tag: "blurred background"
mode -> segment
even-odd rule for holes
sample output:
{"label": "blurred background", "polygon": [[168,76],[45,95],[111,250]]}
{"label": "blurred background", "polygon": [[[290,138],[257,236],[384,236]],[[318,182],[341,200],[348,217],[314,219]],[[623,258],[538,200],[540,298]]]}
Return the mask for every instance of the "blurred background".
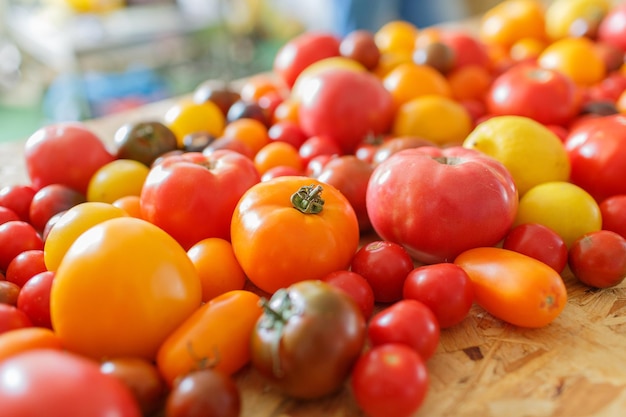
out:
{"label": "blurred background", "polygon": [[274,53],[289,39],[306,30],[326,30],[342,35],[357,27],[375,30],[388,20],[400,18],[409,20],[421,27],[480,14],[499,1],[492,0],[413,0],[401,4],[400,0],[39,0],[0,0],[0,141],[24,139],[42,125],[50,122],[94,118],[166,98],[191,92],[202,82],[210,78],[234,79],[271,69]]}

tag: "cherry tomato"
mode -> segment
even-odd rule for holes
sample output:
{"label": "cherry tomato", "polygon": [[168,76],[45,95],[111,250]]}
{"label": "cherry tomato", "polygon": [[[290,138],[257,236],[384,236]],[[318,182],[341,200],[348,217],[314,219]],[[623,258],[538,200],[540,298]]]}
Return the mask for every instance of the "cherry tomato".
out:
{"label": "cherry tomato", "polygon": [[194,370],[210,367],[227,374],[233,374],[249,363],[251,355],[249,342],[255,323],[262,313],[259,303],[259,296],[247,290],[233,290],[216,297],[201,306],[172,332],[168,336],[159,348],[156,360],[158,368],[168,384],[172,386],[178,378]]}
{"label": "cherry tomato", "polygon": [[129,122],[121,126],[114,134],[114,143],[116,150],[116,159],[130,159],[135,160],[144,164],[149,167],[156,158],[166,153],[178,149],[178,143],[175,133],[162,123],[157,121],[140,121],[138,122]]}
{"label": "cherry tomato", "polygon": [[191,372],[181,377],[168,395],[165,407],[165,417],[240,417],[241,400],[238,388],[233,379],[228,374],[208,368]]}
{"label": "cherry tomato", "polygon": [[315,135],[310,137],[309,137],[303,142],[299,148],[299,154],[302,159],[305,166],[307,166],[313,158],[323,155],[340,155],[343,153],[340,147],[329,137],[325,135]]}
{"label": "cherry tomato", "polygon": [[559,273],[562,272],[567,264],[568,250],[566,243],[560,235],[545,225],[538,223],[524,223],[515,227],[508,232],[502,244],[502,248],[519,252],[532,257],[545,263]]}
{"label": "cherry tomato", "polygon": [[[141,413],[131,393],[123,383],[113,377],[100,372],[98,363],[75,354],[55,349],[37,349],[16,354],[0,362],[0,401],[4,415],[11,416],[43,415],[53,417],[83,417],[87,416],[96,417],[116,416],[121,417],[140,417]],[[19,381],[20,390],[15,388],[15,381]]]}
{"label": "cherry tomato", "polygon": [[6,271],[11,261],[22,252],[29,250],[43,250],[43,242],[41,237],[32,225],[26,222],[21,221],[10,221],[0,225],[0,271]]}
{"label": "cherry tomato", "polygon": [[281,141],[289,143],[297,149],[306,141],[307,137],[302,130],[298,123],[287,120],[282,121],[278,121],[271,126],[268,131],[268,138],[272,141]]}
{"label": "cherry tomato", "polygon": [[258,320],[251,337],[252,366],[272,384],[288,396],[305,399],[315,399],[337,391],[344,383],[353,365],[363,349],[366,336],[366,323],[360,310],[354,301],[344,292],[320,280],[305,280],[276,291],[269,301],[265,300],[264,306],[265,312]]}
{"label": "cherry tomato", "polygon": [[602,220],[602,229],[609,230],[615,232],[626,238],[626,216],[623,215],[626,213],[626,194],[619,194],[605,199],[599,204]]}
{"label": "cherry tomato", "polygon": [[119,198],[130,195],[139,196],[146,178],[149,172],[149,168],[144,164],[138,161],[131,159],[116,159],[116,160],[106,164],[99,168],[93,175],[89,182],[86,197],[88,201],[99,201],[108,203],[112,203]]}
{"label": "cherry tomato", "polygon": [[371,346],[376,346],[391,343],[403,343],[416,350],[424,361],[432,357],[438,346],[440,335],[440,327],[436,317],[430,308],[422,302],[411,299],[405,299],[396,302],[380,311],[371,318],[368,325],[368,336]]}
{"label": "cherry tomato", "polygon": [[0,206],[8,208],[14,211],[18,215],[20,220],[27,222],[30,221],[29,215],[30,205],[36,191],[33,187],[26,185],[19,185],[11,185],[5,186],[0,189]]}
{"label": "cherry tomato", "polygon": [[561,276],[555,270],[544,263],[524,254],[496,247],[480,247],[463,251],[453,262],[462,267],[471,278],[476,302],[492,315],[506,322],[523,327],[535,328],[546,326],[559,316],[567,301],[567,292]]}
{"label": "cherry tomato", "polygon": [[13,330],[33,326],[32,322],[26,313],[19,309],[15,306],[7,304],[0,303],[0,335]]}
{"label": "cherry tomato", "polygon": [[20,217],[12,210],[6,207],[0,206],[0,225],[9,221],[20,220]]}
{"label": "cherry tomato", "polygon": [[413,261],[409,254],[401,245],[388,241],[375,241],[362,246],[354,255],[351,260],[350,266],[351,270],[363,276],[371,286],[376,301],[385,303],[399,301],[402,297],[402,291],[405,280],[408,274],[414,267]]}
{"label": "cherry tomato", "polygon": [[431,309],[438,321],[440,328],[448,328],[461,322],[468,314],[472,306],[474,299],[472,284],[470,278],[462,268],[452,263],[441,263],[421,266],[414,269],[407,275],[403,288],[403,298],[416,300],[422,302]]}
{"label": "cherry tomato", "polygon": [[374,34],[370,31],[360,29],[362,30],[355,30],[344,36],[340,43],[339,48],[341,56],[350,58],[362,64],[367,70],[373,70],[379,63],[381,53],[376,43]]}
{"label": "cherry tomato", "polygon": [[184,138],[188,135],[202,132],[211,134],[214,137],[219,137],[223,132],[225,125],[225,118],[219,107],[211,101],[197,103],[190,100],[182,100],[171,107],[167,110],[164,116],[164,125],[173,132],[177,140],[177,147],[182,148],[184,144]]}
{"label": "cherry tomato", "polygon": [[4,280],[0,277],[0,303],[6,304],[14,306],[17,306],[17,302],[18,296],[20,292],[20,286],[19,286],[12,282]]}
{"label": "cherry tomato", "polygon": [[427,394],[429,382],[428,372],[423,359],[415,350],[406,345],[390,343],[374,347],[363,354],[357,361],[351,374],[351,388],[357,404],[369,417],[409,417],[415,414],[422,404]]}
{"label": "cherry tomato", "polygon": [[62,350],[63,348],[60,338],[50,328],[36,327],[23,327],[0,334],[0,362],[12,356],[25,351],[39,349],[53,349]]}
{"label": "cherry tomato", "polygon": [[6,275],[6,280],[16,284],[21,288],[30,278],[39,273],[47,270],[44,259],[44,251],[41,249],[34,249],[32,250],[27,250],[22,252],[13,259],[7,268]]}
{"label": "cherry tomato", "polygon": [[369,319],[373,312],[375,303],[373,290],[367,280],[362,276],[356,272],[345,270],[340,270],[329,273],[321,280],[346,292],[357,304],[366,320]]}
{"label": "cherry tomato", "polygon": [[585,284],[597,288],[606,288],[620,284],[626,277],[626,238],[614,232],[606,230],[600,230],[588,233],[575,240],[569,251],[569,266],[575,277]]}
{"label": "cherry tomato", "polygon": [[85,195],[67,186],[60,184],[51,184],[41,188],[34,196],[30,208],[30,222],[37,231],[42,232],[48,222],[54,215],[69,209],[74,206],[86,201]]}

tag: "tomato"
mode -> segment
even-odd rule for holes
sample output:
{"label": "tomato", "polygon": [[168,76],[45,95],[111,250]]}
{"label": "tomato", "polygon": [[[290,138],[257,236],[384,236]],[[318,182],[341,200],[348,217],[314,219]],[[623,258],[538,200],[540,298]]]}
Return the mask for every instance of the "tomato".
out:
{"label": "tomato", "polygon": [[283,120],[272,124],[268,131],[268,138],[272,141],[279,141],[286,142],[292,145],[298,150],[307,138],[298,123],[287,120]]}
{"label": "tomato", "polygon": [[[98,363],[75,354],[54,349],[37,349],[17,354],[0,362],[0,399],[3,409],[3,414],[9,416],[26,416],[43,415],[51,417],[102,417],[114,415],[120,417],[140,417],[141,413],[130,391],[118,380],[100,372]],[[15,382],[19,381],[20,389],[16,389]]]}
{"label": "tomato", "polygon": [[0,362],[19,353],[30,350],[41,349],[53,349],[62,350],[63,348],[60,340],[53,330],[41,327],[24,327],[0,334]]}
{"label": "tomato", "polygon": [[372,159],[372,164],[377,165],[381,163],[392,155],[403,149],[416,148],[423,146],[435,146],[434,142],[415,136],[396,136],[384,141],[381,145],[377,147]]}
{"label": "tomato", "polygon": [[355,30],[345,35],[341,41],[339,47],[339,51],[341,56],[353,59],[361,64],[370,71],[376,68],[379,62],[381,53],[376,43],[374,33],[362,29],[360,30]]}
{"label": "tomato", "polygon": [[104,221],[90,228],[79,236],[66,252],[56,272],[51,294],[51,316],[53,327],[68,350],[99,359],[104,357],[125,356],[136,356],[153,359],[164,339],[197,309],[201,302],[201,286],[196,270],[182,247],[164,231],[146,221],[130,217],[120,217]]}
{"label": "tomato", "polygon": [[600,22],[598,29],[598,40],[604,42],[614,45],[622,50],[626,52],[626,5],[622,4],[618,4],[611,9],[609,11]]}
{"label": "tomato", "polygon": [[519,64],[513,66],[498,76],[492,83],[486,96],[487,111],[493,115],[515,115],[528,117],[546,125],[566,125],[579,113],[580,103],[576,84],[567,76],[561,72],[554,69],[542,68],[535,64]]}
{"label": "tomato", "polygon": [[454,262],[465,270],[471,279],[476,303],[495,317],[512,324],[523,327],[534,328],[546,326],[559,316],[567,301],[567,292],[561,276],[555,270],[544,263],[524,254],[496,247],[480,247],[467,250],[457,256]]}
{"label": "tomato", "polygon": [[248,290],[233,290],[218,296],[205,303],[168,335],[159,348],[156,359],[158,368],[168,384],[172,386],[177,379],[194,370],[208,367],[229,374],[233,374],[249,363],[251,355],[249,341],[256,321],[262,314],[258,295]]}
{"label": "tomato", "polygon": [[76,239],[84,232],[93,226],[109,219],[120,217],[126,217],[127,215],[123,210],[107,203],[99,202],[86,202],[76,205],[68,210],[56,221],[55,225],[51,228],[45,241],[43,254],[46,268],[52,271],[57,270],[65,254]]}
{"label": "tomato", "polygon": [[350,382],[353,394],[357,404],[369,417],[409,417],[415,414],[422,404],[427,394],[429,382],[428,372],[423,360],[415,350],[403,344],[395,344],[391,343],[374,347],[363,354],[356,363],[352,372]]}
{"label": "tomato", "polygon": [[164,125],[173,132],[177,140],[177,147],[182,149],[184,142],[184,138],[188,135],[202,132],[207,133],[215,137],[219,137],[222,133],[226,123],[225,117],[218,106],[211,101],[197,103],[190,100],[181,100],[168,109],[164,116]]}
{"label": "tomato", "polygon": [[479,39],[466,31],[447,29],[439,32],[439,41],[450,48],[454,57],[453,69],[457,69],[461,67],[473,65],[488,68],[490,63],[490,59],[487,50],[487,46]]}
{"label": "tomato", "polygon": [[300,157],[301,157],[304,165],[308,166],[311,161],[316,157],[321,156],[337,156],[343,154],[341,147],[330,137],[325,135],[314,135],[305,140],[298,149]]}
{"label": "tomato", "polygon": [[0,335],[7,333],[15,329],[30,327],[33,325],[27,314],[15,306],[7,304],[0,303]]}
{"label": "tomato", "polygon": [[299,176],[303,175],[303,172],[290,166],[281,165],[268,169],[261,177],[261,181],[264,182],[277,177],[284,176]]}
{"label": "tomato", "polygon": [[236,90],[227,82],[213,79],[210,79],[203,82],[194,89],[192,97],[194,102],[199,103],[210,101],[217,105],[225,117],[231,105],[241,98],[240,92]]}
{"label": "tomato", "polygon": [[168,394],[165,409],[165,416],[170,417],[240,417],[241,403],[241,397],[237,386],[234,381],[229,375],[209,368],[191,372],[180,379]]}
{"label": "tomato", "polygon": [[118,128],[114,135],[114,142],[116,159],[128,159],[135,160],[149,166],[153,163],[156,158],[168,152],[176,150],[178,146],[177,138],[173,131],[162,123],[157,121],[140,121],[136,122],[128,122]]}
{"label": "tomato", "polygon": [[33,325],[48,328],[52,328],[50,316],[50,294],[52,285],[54,278],[54,272],[50,271],[44,271],[34,276],[28,280],[20,290],[17,301],[17,307],[27,314]]}
{"label": "tomato", "polygon": [[153,362],[143,358],[133,357],[117,357],[104,360],[100,365],[100,372],[106,375],[110,375],[120,380],[128,387],[140,408],[144,416],[152,415],[161,409],[164,403],[168,388],[165,382],[160,375],[156,366]]}
{"label": "tomato", "polygon": [[47,270],[44,259],[44,251],[41,249],[25,250],[15,257],[9,264],[6,271],[6,280],[16,284],[21,288],[30,278],[39,273]]}
{"label": "tomato", "polygon": [[249,189],[238,202],[231,221],[231,236],[234,253],[249,280],[262,290],[271,293],[299,281],[310,279],[318,279],[335,270],[346,269],[359,244],[359,230],[356,215],[348,200],[334,187],[311,178],[284,176],[257,184]]}
{"label": "tomato", "polygon": [[227,123],[226,127],[227,127],[234,122],[241,119],[254,120],[267,128],[270,124],[270,116],[267,112],[259,103],[255,102],[246,101],[242,99],[239,99],[232,104],[228,111],[226,119]]}
{"label": "tomato", "polygon": [[406,277],[403,288],[403,298],[417,300],[429,307],[437,319],[440,328],[449,328],[463,321],[468,314],[473,304],[474,297],[471,279],[465,271],[457,265],[450,263],[440,263],[438,264],[426,265],[415,268]]}
{"label": "tomato", "polygon": [[260,176],[250,159],[236,152],[223,150],[207,155],[199,153],[188,153],[178,156],[168,157],[151,169],[141,193],[141,207],[142,217],[161,228],[173,237],[186,249],[205,238],[216,237],[230,240],[230,218],[239,199],[247,189],[260,181]]}
{"label": "tomato", "polygon": [[416,350],[424,361],[430,359],[437,349],[440,336],[440,328],[436,317],[431,309],[425,304],[419,301],[411,299],[405,299],[394,303],[375,314],[368,323],[368,338],[371,346],[393,343],[402,343]]}
{"label": "tomato", "polygon": [[88,201],[100,201],[108,203],[112,203],[119,198],[130,195],[139,196],[146,178],[149,172],[149,168],[141,162],[131,159],[117,159],[105,165],[96,171],[89,182],[86,196]]}
{"label": "tomato", "polygon": [[20,217],[12,210],[8,208],[1,206],[0,207],[0,225],[9,221],[20,220]]}
{"label": "tomato", "polygon": [[366,324],[360,309],[352,299],[342,291],[322,281],[316,280],[308,280],[295,283],[278,291],[264,303],[264,313],[259,319],[253,331],[251,340],[252,364],[270,383],[278,388],[288,396],[305,399],[315,399],[337,391],[344,383],[354,363],[358,358],[364,346],[366,335]]}
{"label": "tomato", "polygon": [[354,255],[351,260],[350,267],[352,271],[357,273],[364,277],[372,288],[374,295],[375,301],[385,303],[399,301],[402,297],[402,288],[407,275],[414,267],[413,260],[407,251],[400,245],[394,242],[377,240],[363,245]]}
{"label": "tomato", "polygon": [[600,230],[588,233],[575,240],[569,251],[569,266],[575,277],[586,285],[598,288],[605,288],[619,285],[626,277],[626,238],[614,232],[606,230]]}
{"label": "tomato", "polygon": [[369,135],[376,135],[386,133],[390,128],[393,121],[394,106],[392,96],[384,87],[381,80],[372,73],[365,71],[356,71],[338,68],[321,72],[310,77],[302,84],[302,96],[299,103],[298,112],[298,120],[305,134],[309,136],[320,135],[327,135],[339,145],[344,153],[352,153],[363,140]]}
{"label": "tomato", "polygon": [[306,32],[291,39],[278,50],[274,58],[273,65],[273,70],[278,76],[288,87],[292,87],[300,73],[311,64],[322,59],[340,55],[339,49],[340,39],[330,33],[316,32]]}
{"label": "tomato", "polygon": [[38,189],[50,184],[61,184],[69,187],[83,194],[87,191],[88,182],[95,171],[105,164],[114,160],[114,156],[108,151],[104,143],[88,128],[84,124],[77,122],[65,122],[53,124],[40,128],[29,137],[25,144],[25,161],[28,174],[34,188]]}
{"label": "tomato", "polygon": [[492,246],[502,239],[513,223],[518,205],[518,192],[510,173],[501,163],[477,151],[455,147],[441,149],[434,147],[421,147],[414,149],[406,149],[395,154],[377,166],[371,176],[366,195],[367,212],[374,229],[382,239],[403,245],[414,259],[423,263],[435,263],[451,261],[462,251],[479,246]]}
{"label": "tomato", "polygon": [[33,187],[26,185],[17,185],[11,185],[5,186],[0,189],[0,206],[2,206],[12,210],[19,216],[19,220],[30,222],[29,213],[31,203],[36,191]]}
{"label": "tomato", "polygon": [[617,233],[626,239],[626,216],[623,215],[626,211],[626,193],[609,197],[601,202],[599,205],[601,213],[602,223],[602,229],[609,230]]}
{"label": "tomato", "polygon": [[346,292],[357,304],[366,320],[369,319],[373,312],[375,303],[374,294],[370,284],[363,276],[355,272],[346,270],[340,270],[329,273],[321,280],[327,283]]}
{"label": "tomato", "polygon": [[4,280],[2,276],[0,276],[0,303],[9,304],[7,305],[17,306],[17,302],[18,296],[20,292],[20,286],[12,282]]}
{"label": "tomato", "polygon": [[365,200],[367,185],[373,169],[372,165],[359,159],[353,155],[344,155],[330,160],[326,163],[319,174],[316,178],[320,181],[331,185],[338,189],[348,200],[356,213],[361,233],[371,230],[371,224],[367,212]]}
{"label": "tomato", "polygon": [[39,250],[43,249],[43,241],[38,233],[31,224],[20,220],[18,221],[10,221],[0,225],[0,271],[6,271],[12,260],[21,253],[28,250]]}
{"label": "tomato", "polygon": [[32,200],[29,213],[30,223],[39,231],[43,231],[47,222],[55,215],[68,209],[78,204],[85,202],[86,198],[85,194],[79,192],[67,186],[60,184],[51,184],[43,187],[37,191]]}
{"label": "tomato", "polygon": [[561,236],[549,227],[539,223],[525,223],[514,227],[507,234],[504,239],[502,245],[503,248],[519,252],[532,257],[545,263],[561,274],[567,264],[568,248],[565,242]]}
{"label": "tomato", "polygon": [[614,115],[594,118],[573,127],[565,141],[565,146],[571,161],[571,170],[570,181],[589,192],[598,202],[613,195],[620,194],[626,194],[626,184],[623,180],[626,176],[626,147],[624,143],[626,139],[626,114]]}

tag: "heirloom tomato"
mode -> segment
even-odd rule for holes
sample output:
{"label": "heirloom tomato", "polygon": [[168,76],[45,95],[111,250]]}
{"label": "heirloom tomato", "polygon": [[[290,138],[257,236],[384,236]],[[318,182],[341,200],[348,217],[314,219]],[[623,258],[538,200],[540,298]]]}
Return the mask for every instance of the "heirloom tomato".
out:
{"label": "heirloom tomato", "polygon": [[518,192],[511,175],[501,163],[475,150],[453,147],[441,149],[434,147],[422,147],[400,151],[376,166],[369,182],[366,197],[367,212],[374,229],[381,238],[403,245],[415,260],[429,264],[453,260],[460,252],[474,247],[494,245],[502,239],[513,223],[518,205]]}
{"label": "heirloom tomato", "polygon": [[156,360],[158,368],[168,384],[173,385],[177,379],[192,371],[204,368],[211,368],[230,375],[238,371],[250,361],[250,338],[256,321],[262,313],[258,295],[248,290],[233,290],[218,296],[205,303],[177,327],[165,340],[159,348]]}
{"label": "heirloom tomato", "polygon": [[327,274],[336,270],[346,269],[359,244],[359,229],[356,215],[348,200],[334,187],[311,178],[299,176],[283,176],[253,185],[241,198],[235,209],[231,224],[231,237],[234,252],[248,278],[259,288],[270,293],[305,279],[321,279]]}
{"label": "heirloom tomato", "polygon": [[526,255],[513,251],[496,247],[481,247],[469,249],[457,256],[454,263],[464,269],[471,279],[476,303],[495,317],[512,324],[523,327],[536,328],[548,325],[561,313],[567,302],[567,292],[563,281],[559,273],[545,263]]}
{"label": "heirloom tomato", "polygon": [[194,244],[205,238],[216,237],[230,240],[230,220],[238,200],[248,188],[260,181],[260,176],[252,160],[234,151],[220,150],[207,155],[192,152],[168,157],[151,169],[146,180],[140,196],[142,217],[161,228],[173,237],[187,250]]}
{"label": "heirloom tomato", "polygon": [[100,372],[99,363],[73,353],[52,349],[36,349],[17,354],[0,362],[0,401],[3,415],[10,416],[87,417],[105,417],[109,416],[126,417],[141,417],[141,412],[129,389],[118,379]]}
{"label": "heirloom tomato", "polygon": [[252,365],[275,386],[289,396],[305,399],[315,399],[334,392],[342,387],[354,363],[362,351],[366,338],[366,322],[358,306],[346,293],[320,280],[306,280],[291,285],[275,292],[269,300],[264,299],[264,312],[254,327],[251,339]]}
{"label": "heirloom tomato", "polygon": [[146,221],[131,217],[118,217],[101,222],[82,233],[67,250],[56,272],[50,300],[52,325],[67,349],[97,359],[119,356],[138,356],[154,360],[158,349],[167,336],[201,305],[201,284],[193,264],[181,246],[169,235],[161,229]]}

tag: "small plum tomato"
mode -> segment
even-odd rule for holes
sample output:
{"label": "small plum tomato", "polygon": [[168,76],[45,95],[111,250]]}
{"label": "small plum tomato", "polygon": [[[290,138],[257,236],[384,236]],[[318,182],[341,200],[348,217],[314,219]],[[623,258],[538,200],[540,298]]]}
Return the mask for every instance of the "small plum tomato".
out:
{"label": "small plum tomato", "polygon": [[20,287],[22,287],[30,278],[39,273],[47,270],[45,263],[43,249],[33,249],[24,251],[17,255],[10,263],[6,271],[6,280],[14,283]]}
{"label": "small plum tomato", "polygon": [[415,268],[408,274],[403,287],[403,298],[417,300],[429,307],[437,318],[440,328],[448,328],[461,322],[468,314],[472,306],[474,299],[472,284],[470,278],[462,268],[452,263],[438,263],[440,264],[425,265]]}
{"label": "small plum tomato", "polygon": [[20,290],[17,301],[17,307],[26,313],[34,325],[39,327],[52,328],[50,313],[50,295],[55,273],[52,271],[44,271],[34,276],[28,280]]}
{"label": "small plum tomato", "polygon": [[403,299],[392,304],[372,316],[368,326],[368,338],[372,346],[376,346],[391,343],[400,343],[405,344],[417,351],[424,361],[428,360],[435,352],[439,344],[440,332],[440,327],[436,317],[430,308],[425,304],[419,301],[411,299]]}
{"label": "small plum tomato", "polygon": [[409,272],[415,267],[412,259],[408,252],[400,245],[394,242],[378,240],[367,244],[363,246],[356,252],[352,258],[350,266],[351,270],[361,275],[368,281],[372,288],[376,302],[388,303],[397,301],[401,299],[404,282]]}
{"label": "small plum tomato", "polygon": [[422,404],[427,394],[429,383],[428,371],[424,361],[416,351],[407,345],[396,343],[391,343],[374,347],[363,354],[356,363],[352,371],[350,383],[353,394],[357,404],[369,417],[409,417],[415,414]]}
{"label": "small plum tomato", "polygon": [[0,225],[0,271],[6,271],[11,261],[21,253],[27,250],[42,250],[44,245],[41,237],[31,224],[20,220],[15,221],[10,221]]}
{"label": "small plum tomato", "polygon": [[514,227],[508,232],[503,241],[502,246],[504,248],[525,254],[541,261],[547,264],[560,274],[567,264],[568,248],[561,236],[549,227],[539,223],[525,223]]}
{"label": "small plum tomato", "polygon": [[588,233],[575,240],[569,251],[569,266],[575,277],[583,283],[591,287],[602,288],[612,287],[621,283],[626,277],[626,238],[614,232],[606,230],[601,230]]}
{"label": "small plum tomato", "polygon": [[373,290],[367,280],[359,274],[355,272],[346,270],[340,270],[329,273],[322,280],[329,284],[342,290],[348,294],[358,305],[366,320],[370,318],[373,312],[375,303]]}
{"label": "small plum tomato", "polygon": [[601,201],[599,205],[602,219],[602,229],[609,230],[617,233],[626,239],[626,216],[623,214],[626,213],[626,194],[619,194],[607,198]]}

